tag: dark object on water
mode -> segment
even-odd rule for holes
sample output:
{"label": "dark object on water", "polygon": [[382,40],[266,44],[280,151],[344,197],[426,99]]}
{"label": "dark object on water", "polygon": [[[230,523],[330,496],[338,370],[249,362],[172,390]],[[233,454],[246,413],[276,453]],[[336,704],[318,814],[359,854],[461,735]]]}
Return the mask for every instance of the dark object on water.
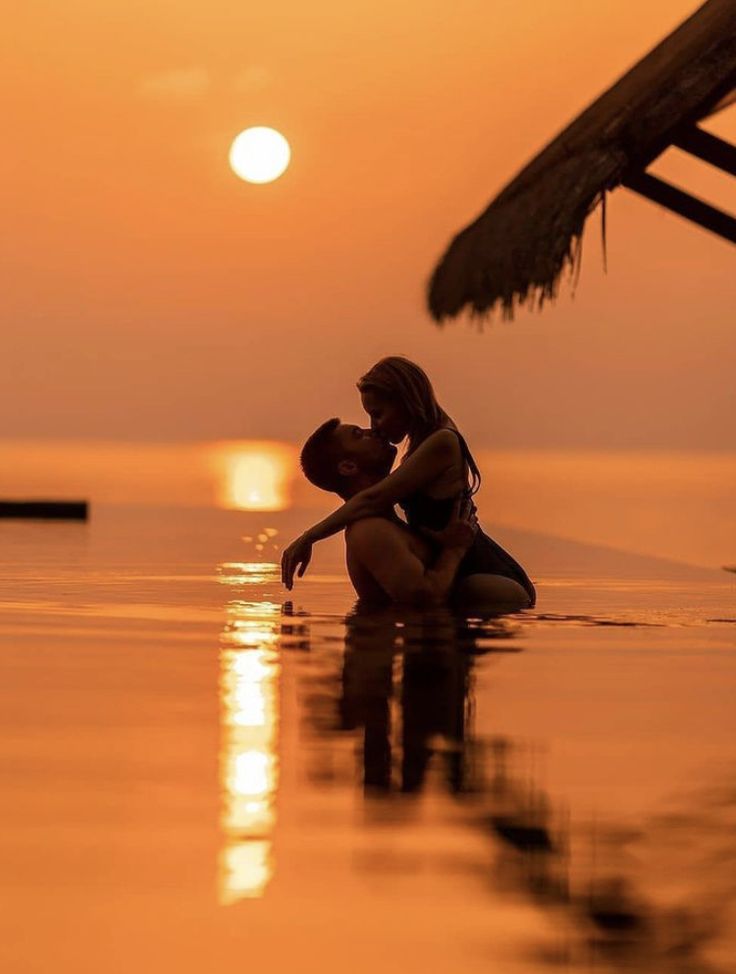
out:
{"label": "dark object on water", "polygon": [[585,910],[588,917],[600,931],[618,938],[629,938],[643,935],[647,926],[647,917],[642,903],[636,902],[632,891],[624,879],[617,877],[611,879],[599,889],[591,891]]}
{"label": "dark object on water", "polygon": [[533,824],[526,823],[502,816],[492,816],[491,821],[492,827],[498,836],[508,844],[523,852],[538,852],[549,853],[554,850],[554,844],[546,827],[542,824]]}
{"label": "dark object on water", "polygon": [[642,919],[636,913],[625,908],[613,906],[590,907],[589,918],[600,928],[609,932],[614,932],[619,934],[637,932],[642,926]]}
{"label": "dark object on water", "polygon": [[46,519],[61,520],[88,520],[89,506],[87,501],[14,500],[16,501],[0,501],[0,518]]}
{"label": "dark object on water", "polygon": [[729,173],[736,174],[736,148],[697,127],[698,122],[733,101],[736,87],[736,3],[732,0],[709,0],[579,116],[505,187],[482,214],[456,236],[432,274],[428,294],[429,311],[437,321],[458,315],[465,306],[479,316],[499,305],[507,318],[523,303],[541,306],[545,300],[555,299],[563,270],[579,266],[582,232],[587,217],[602,201],[605,233],[605,194],[621,184],[736,243],[736,219],[648,174],[644,170],[672,144]]}

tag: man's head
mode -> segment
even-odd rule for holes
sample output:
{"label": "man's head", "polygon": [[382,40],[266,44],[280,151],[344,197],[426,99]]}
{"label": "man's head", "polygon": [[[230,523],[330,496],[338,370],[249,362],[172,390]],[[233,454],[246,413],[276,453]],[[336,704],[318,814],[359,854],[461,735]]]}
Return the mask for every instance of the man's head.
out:
{"label": "man's head", "polygon": [[335,417],[322,424],[307,440],[301,452],[301,464],[304,474],[311,483],[325,490],[334,492],[343,498],[347,498],[382,479],[389,473],[397,451],[387,440],[378,436],[370,430],[349,424],[344,424]]}

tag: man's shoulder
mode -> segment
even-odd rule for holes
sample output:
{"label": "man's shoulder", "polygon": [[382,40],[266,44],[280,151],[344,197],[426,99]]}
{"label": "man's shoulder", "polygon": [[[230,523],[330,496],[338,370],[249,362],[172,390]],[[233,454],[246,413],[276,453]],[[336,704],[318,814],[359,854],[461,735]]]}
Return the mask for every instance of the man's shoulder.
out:
{"label": "man's shoulder", "polygon": [[349,525],[345,534],[347,546],[355,550],[364,550],[377,544],[385,544],[392,540],[403,538],[405,530],[400,522],[395,519],[383,516],[363,518]]}
{"label": "man's shoulder", "polygon": [[373,516],[360,519],[350,524],[346,529],[346,539],[354,541],[372,537],[377,533],[383,534],[394,531],[398,529],[398,525],[390,518],[382,516]]}

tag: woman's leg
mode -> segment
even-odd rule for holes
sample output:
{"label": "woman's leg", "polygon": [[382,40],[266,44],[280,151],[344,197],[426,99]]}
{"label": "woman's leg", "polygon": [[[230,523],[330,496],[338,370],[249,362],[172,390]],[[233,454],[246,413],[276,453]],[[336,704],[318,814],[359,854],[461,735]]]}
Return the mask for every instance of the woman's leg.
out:
{"label": "woman's leg", "polygon": [[460,579],[453,590],[453,603],[462,608],[471,608],[475,610],[508,611],[516,611],[529,607],[531,603],[529,594],[518,582],[505,576],[494,574],[473,574]]}

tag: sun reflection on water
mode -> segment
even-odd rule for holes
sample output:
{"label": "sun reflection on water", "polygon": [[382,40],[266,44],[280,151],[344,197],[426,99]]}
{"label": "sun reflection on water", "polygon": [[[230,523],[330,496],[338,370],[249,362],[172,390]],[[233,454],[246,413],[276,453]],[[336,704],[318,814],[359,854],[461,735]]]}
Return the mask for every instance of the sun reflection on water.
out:
{"label": "sun reflection on water", "polygon": [[242,899],[262,896],[273,874],[272,833],[276,817],[276,796],[278,781],[278,685],[280,666],[274,648],[281,607],[275,603],[235,601],[228,606],[228,621],[222,635],[220,695],[222,706],[221,783],[223,802],[221,824],[223,839],[219,875],[220,903],[230,904]]}
{"label": "sun reflection on water", "polygon": [[256,584],[261,584],[277,580],[280,575],[280,566],[274,562],[263,561],[265,562],[225,562],[219,565],[217,571],[218,581],[222,584],[233,587],[246,586]]}

